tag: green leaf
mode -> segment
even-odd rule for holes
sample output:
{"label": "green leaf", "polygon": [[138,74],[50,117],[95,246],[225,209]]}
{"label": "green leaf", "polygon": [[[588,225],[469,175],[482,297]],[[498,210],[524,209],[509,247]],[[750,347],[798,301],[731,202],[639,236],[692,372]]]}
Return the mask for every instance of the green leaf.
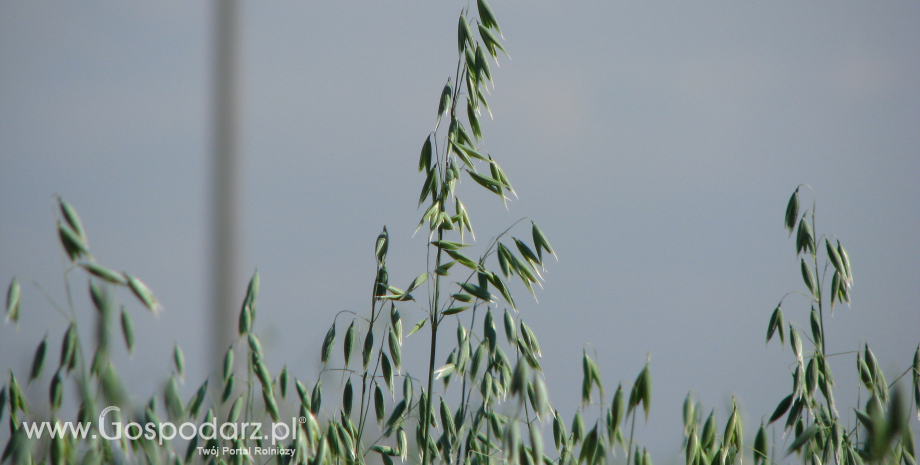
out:
{"label": "green leaf", "polygon": [[62,222],[58,222],[58,231],[61,242],[71,261],[76,260],[77,258],[89,256],[88,246],[86,243],[85,239],[78,234],[69,226]]}
{"label": "green leaf", "polygon": [[208,380],[205,380],[203,384],[199,388],[193,398],[189,401],[188,405],[188,409],[190,418],[195,419],[198,415],[201,407],[207,395]]}
{"label": "green leaf", "polygon": [[831,289],[831,310],[833,315],[834,304],[836,299],[840,297],[840,293],[841,279],[839,272],[835,271],[832,278]]}
{"label": "green leaf", "polygon": [[422,273],[413,281],[407,289],[406,294],[411,292],[420,286],[426,281],[428,277],[428,273]]}
{"label": "green leaf", "polygon": [[813,424],[796,437],[792,444],[787,448],[786,457],[792,453],[797,451],[817,434],[819,430],[819,426],[817,424]]}
{"label": "green leaf", "polygon": [[322,388],[321,379],[318,379],[312,391],[311,398],[311,411],[315,416],[319,411],[321,406],[322,396]]}
{"label": "green leaf", "polygon": [[[492,80],[490,68],[482,47],[481,48],[477,42],[475,54],[475,64],[477,81],[483,81],[483,79],[490,81]],[[489,111],[488,104],[477,85],[476,91],[477,97],[477,102],[478,102]]]}
{"label": "green leaf", "polygon": [[640,374],[639,381],[641,383],[641,387],[639,390],[639,395],[643,404],[643,408],[647,422],[650,406],[652,387],[652,381],[649,367],[647,363],[645,367]]}
{"label": "green leaf", "polygon": [[[474,167],[472,161],[469,156],[466,152],[460,149],[460,143],[448,140],[449,147],[452,152],[456,154],[459,159],[468,167],[472,170]],[[448,170],[448,180],[456,179],[456,172],[453,170]]]}
{"label": "green leaf", "polygon": [[797,397],[794,401],[787,416],[787,420],[784,427],[784,431],[789,429],[793,427],[799,420],[804,407],[806,403],[804,397]]}
{"label": "green leaf", "polygon": [[442,115],[446,115],[450,108],[452,92],[451,83],[449,78],[447,83],[443,88],[439,103],[438,114],[438,124],[442,116]]}
{"label": "green leaf", "polygon": [[20,305],[21,287],[16,277],[14,277],[11,282],[8,288],[6,303],[6,322],[11,322],[18,323],[20,311]]}
{"label": "green leaf", "polygon": [[537,250],[537,254],[542,264],[542,251],[545,250],[554,256],[558,260],[557,256],[545,235],[539,227],[532,221],[532,230],[533,242]]}
{"label": "green leaf", "polygon": [[803,359],[802,344],[801,340],[797,332],[790,323],[789,329],[790,333],[790,345],[792,349],[794,354],[801,365]]}
{"label": "green leaf", "polygon": [[386,255],[388,250],[388,234],[385,224],[382,231],[378,236],[375,245],[375,255],[377,259],[378,264],[382,266],[385,262]]}
{"label": "green leaf", "polygon": [[179,397],[178,383],[175,376],[171,376],[167,384],[164,397],[167,412],[170,419],[175,421],[183,418],[185,414],[185,407]]}
{"label": "green leaf", "polygon": [[837,249],[832,246],[829,240],[825,239],[826,248],[829,259],[835,268],[842,276],[846,277],[846,269],[843,264],[842,258],[841,258]]}
{"label": "green leaf", "polygon": [[390,352],[390,355],[393,361],[394,366],[396,367],[397,371],[401,370],[401,344],[395,332],[392,328],[389,328],[388,337],[388,344]]}
{"label": "green leaf", "polygon": [[490,161],[490,159],[484,156],[480,153],[471,147],[467,145],[455,143],[454,146],[463,151],[466,156],[478,159],[484,161]]}
{"label": "green leaf", "polygon": [[60,367],[68,367],[68,372],[70,371],[69,367],[75,358],[77,343],[77,329],[75,324],[73,321],[68,327],[63,338],[61,349]]}
{"label": "green leaf", "polygon": [[448,271],[453,265],[457,263],[457,261],[451,261],[446,263],[445,263],[435,269],[434,272],[440,276],[445,276],[450,275]]}
{"label": "green leaf", "polygon": [[508,338],[509,343],[513,343],[516,339],[516,333],[514,320],[509,311],[505,308],[503,320],[504,324],[504,328],[506,335],[507,340]]}
{"label": "green leaf", "polygon": [[708,449],[713,444],[715,437],[715,432],[716,426],[714,414],[714,410],[711,412],[704,425],[701,437],[701,447],[704,449]]}
{"label": "green leaf", "polygon": [[842,275],[846,277],[846,281],[848,286],[852,285],[853,279],[850,262],[846,250],[842,246],[839,240],[837,242],[837,250],[840,257],[842,261],[845,271],[846,272]]}
{"label": "green leaf", "polygon": [[62,214],[66,222],[69,226],[81,239],[86,240],[85,232],[76,210],[68,203],[59,197],[59,203]]}
{"label": "green leaf", "polygon": [[767,447],[768,445],[766,432],[763,424],[762,423],[756,435],[753,448],[754,452],[754,463],[756,465],[760,462],[764,462],[768,459],[767,452]]}
{"label": "green leaf", "polygon": [[535,373],[533,383],[534,388],[535,412],[542,421],[549,409],[549,400],[547,388],[542,376]]}
{"label": "green leaf", "polygon": [[488,29],[481,24],[480,24],[478,28],[484,45],[493,58],[497,58],[497,54],[496,49],[501,51],[507,55],[507,53],[495,35]]}
{"label": "green leaf", "polygon": [[419,330],[423,327],[424,327],[427,321],[427,317],[418,322],[408,334],[406,337],[410,336]]}
{"label": "green leaf", "polygon": [[783,314],[781,309],[781,305],[778,305],[771,316],[767,333],[766,341],[768,344],[774,333],[778,330],[781,343],[781,348],[785,343],[784,326],[785,326]]}
{"label": "green leaf", "polygon": [[470,258],[460,252],[455,250],[450,250],[448,249],[444,251],[452,258],[461,264],[465,266],[470,269],[477,270],[478,268],[477,264]]}
{"label": "green leaf", "polygon": [[789,231],[790,237],[793,232],[798,214],[799,207],[798,192],[799,188],[796,188],[789,200],[786,210],[785,217],[785,228]]}
{"label": "green leaf", "polygon": [[252,353],[259,359],[263,358],[263,353],[261,344],[258,338],[255,334],[250,333],[248,336],[248,344],[250,348]]}
{"label": "green leaf", "polygon": [[473,104],[472,99],[468,99],[467,112],[467,117],[474,135],[479,141],[482,137],[481,129],[478,116],[474,108]]}
{"label": "green leaf", "polygon": [[125,278],[122,274],[97,264],[89,262],[82,262],[80,264],[86,271],[95,276],[111,283],[121,285],[125,284]]}
{"label": "green leaf", "polygon": [[366,335],[364,343],[364,347],[362,353],[363,368],[366,370],[370,361],[373,350],[373,346],[374,338],[372,329],[369,329]]}
{"label": "green leaf", "polygon": [[[418,205],[419,206],[425,201],[429,194],[433,192],[432,199],[434,202],[437,198],[437,170],[429,170],[425,182],[423,183],[422,190],[419,196]],[[428,218],[423,218],[419,226],[419,228],[424,221]]]}
{"label": "green leaf", "polygon": [[[734,434],[736,429],[736,425],[739,421],[737,411],[735,408],[732,412],[726,424],[722,439],[723,441],[723,445],[727,445],[734,442]],[[723,448],[723,454],[725,454],[726,448]]]}
{"label": "green leaf", "polygon": [[535,335],[531,329],[521,320],[521,331],[523,339],[532,352],[538,356],[538,357],[542,357],[542,353],[540,349],[538,341]]}
{"label": "green leaf", "polygon": [[121,325],[124,339],[129,353],[133,353],[135,345],[135,338],[132,320],[127,312],[124,307],[122,307],[121,316]]}
{"label": "green leaf", "polygon": [[818,314],[813,305],[811,311],[810,318],[810,322],[812,333],[813,339],[816,346],[816,350],[819,350],[822,345],[823,333],[822,335],[821,327]]}
{"label": "green leaf", "polygon": [[810,224],[808,223],[803,215],[802,219],[800,221],[796,240],[797,254],[802,252],[815,253],[815,246],[814,235]]}
{"label": "green leaf", "polygon": [[175,343],[174,347],[173,358],[174,364],[176,371],[180,378],[184,376],[184,355],[182,350],[178,343]]}
{"label": "green leaf", "polygon": [[618,428],[620,424],[624,421],[626,416],[625,409],[624,393],[622,388],[622,384],[619,384],[617,390],[613,398],[611,406],[611,418],[610,418],[614,431]]}
{"label": "green leaf", "polygon": [[490,169],[493,178],[498,180],[501,182],[517,197],[517,195],[507,176],[498,164],[498,163],[493,160],[489,155]]}
{"label": "green leaf", "polygon": [[494,28],[500,35],[501,32],[492,10],[486,0],[477,0],[477,7],[479,14],[480,20],[482,24],[489,28]]}
{"label": "green leaf", "polygon": [[774,412],[769,419],[768,424],[770,424],[774,422],[783,416],[787,412],[793,401],[793,394],[786,397],[779,403]]}
{"label": "green leaf", "polygon": [[807,365],[805,382],[806,380],[806,391],[809,398],[813,397],[817,387],[818,379],[817,367],[815,362],[815,358],[811,358]]}
{"label": "green leaf", "polygon": [[439,240],[437,241],[431,241],[430,243],[436,247],[447,250],[458,250],[463,247],[468,247],[472,244],[466,244],[455,242]]}
{"label": "green leaf", "polygon": [[444,377],[450,376],[454,371],[456,367],[454,363],[449,363],[440,367],[434,371],[436,378],[434,379],[440,379]]}
{"label": "green leaf", "polygon": [[32,367],[30,373],[29,382],[40,377],[45,361],[47,349],[47,344],[48,340],[46,335],[45,337],[37,347],[33,359]]}
{"label": "green leaf", "polygon": [[[50,385],[49,394],[49,401],[52,412],[53,411],[57,410],[60,406],[63,394],[63,384],[59,372],[55,372]],[[3,399],[0,395],[0,414],[2,414]],[[0,393],[4,395],[5,391],[4,391]]]}
{"label": "green leaf", "polygon": [[344,388],[343,393],[343,397],[342,406],[345,416],[350,416],[352,408],[353,398],[353,386],[350,377],[349,377]]}
{"label": "green leaf", "polygon": [[527,261],[531,263],[531,266],[535,268],[535,265],[540,265],[541,263],[540,259],[537,256],[525,243],[516,238],[512,237],[518,249],[521,254]]}
{"label": "green leaf", "polygon": [[688,465],[693,465],[696,461],[700,453],[699,440],[696,434],[696,430],[689,432],[689,436],[687,440],[687,444],[685,448],[685,463]]}
{"label": "green leaf", "polygon": [[335,328],[335,324],[334,322],[330,329],[328,330],[323,342],[321,352],[321,360],[323,364],[327,363],[331,354],[334,345],[336,333]]}
{"label": "green leaf", "polygon": [[817,297],[817,286],[814,275],[811,269],[805,262],[803,257],[801,260],[801,271],[803,279],[807,287],[814,297]]}
{"label": "green leaf", "polygon": [[[586,352],[583,349],[583,362],[582,366],[583,370],[582,397],[582,404],[585,405],[590,403],[592,387],[594,383],[594,377],[592,373],[591,363],[592,363]],[[630,400],[630,411],[633,406],[632,399]]]}
{"label": "green leaf", "polygon": [[469,25],[464,15],[461,15],[459,19],[458,32],[458,52],[462,54],[467,44],[472,41],[472,33],[469,27]]}
{"label": "green leaf", "polygon": [[126,273],[124,274],[128,282],[128,285],[137,298],[152,312],[157,315],[161,306],[149,288],[140,280]]}
{"label": "green leaf", "polygon": [[243,407],[243,395],[241,394],[234,402],[228,415],[227,420],[229,422],[234,422],[238,419]]}
{"label": "green leaf", "polygon": [[516,305],[510,292],[506,284],[494,273],[489,272],[488,275],[488,281],[492,283],[499,291],[507,303],[514,309],[516,309]]}
{"label": "green leaf", "polygon": [[351,354],[355,346],[356,338],[355,320],[353,320],[347,330],[346,333],[343,346],[345,368],[347,368],[349,364]]}
{"label": "green leaf", "polygon": [[500,195],[497,189],[507,187],[501,181],[474,172],[467,169],[467,173],[472,177],[474,181],[493,192]]}
{"label": "green leaf", "polygon": [[231,374],[231,377],[226,380],[224,388],[221,397],[221,404],[225,403],[229,398],[233,392],[234,384],[234,378]]}
{"label": "green leaf", "polygon": [[447,309],[443,311],[442,312],[443,315],[452,315],[460,313],[472,307],[468,306],[460,306],[458,307],[454,307]]}
{"label": "green leaf", "polygon": [[507,277],[514,272],[509,261],[508,255],[510,255],[510,252],[504,245],[499,242],[498,245],[498,252],[497,254],[499,262],[500,268],[504,276]]}
{"label": "green leaf", "polygon": [[383,393],[381,388],[377,382],[375,382],[374,399],[375,410],[375,414],[378,425],[381,425],[384,419],[385,413],[385,405]]}
{"label": "green leaf", "polygon": [[459,283],[460,287],[469,294],[481,300],[489,302],[493,301],[494,297],[487,291],[479,286],[474,285],[469,283]]}
{"label": "green leaf", "polygon": [[311,406],[311,399],[308,393],[305,385],[295,378],[295,387],[298,393],[302,406],[309,410],[310,410]]}
{"label": "green leaf", "polygon": [[252,315],[249,306],[243,305],[241,309],[238,321],[238,332],[240,336],[248,334],[251,330],[252,320]]}

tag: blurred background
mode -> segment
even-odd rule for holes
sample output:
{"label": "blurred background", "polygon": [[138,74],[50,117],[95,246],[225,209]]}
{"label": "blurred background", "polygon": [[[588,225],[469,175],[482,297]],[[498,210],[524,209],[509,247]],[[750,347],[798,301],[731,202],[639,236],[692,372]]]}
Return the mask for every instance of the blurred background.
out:
{"label": "blurred background", "polygon": [[[920,4],[913,2],[839,3],[493,2],[512,59],[500,58],[490,104],[495,120],[483,120],[484,146],[501,163],[521,197],[507,206],[468,181],[460,188],[481,245],[523,216],[540,224],[558,253],[534,302],[518,281],[511,286],[525,319],[540,339],[551,398],[567,419],[580,401],[582,349],[596,355],[609,395],[621,381],[628,386],[650,355],[654,389],[648,426],[636,430],[658,463],[682,463],[680,406],[689,391],[724,422],[733,395],[742,407],[748,436],[790,390],[791,351],[763,343],[769,317],[783,293],[804,290],[793,245],[782,225],[786,202],[798,183],[810,183],[817,195],[817,233],[834,234],[848,249],[855,276],[851,307],[839,306],[826,322],[828,353],[853,351],[868,341],[891,382],[908,366],[919,341],[920,210]],[[139,402],[156,393],[168,374],[173,343],[182,345],[187,359],[186,399],[209,372],[213,197],[215,8],[209,1],[63,2],[0,2],[0,282],[18,276],[23,286],[21,327],[0,327],[0,362],[25,378],[35,347],[47,331],[54,355],[67,324],[49,301],[66,308],[65,261],[55,231],[54,193],[78,208],[98,262],[137,275],[153,289],[166,310],[155,319],[123,291],[119,295],[134,316],[139,349],[133,357],[117,353],[113,359]],[[440,90],[456,65],[456,20],[466,2],[243,2],[239,14],[239,266],[232,278],[233,325],[249,277],[257,267],[261,278],[256,327],[274,374],[286,363],[293,375],[312,384],[319,370],[319,347],[336,311],[365,312],[375,272],[373,242],[384,224],[391,235],[388,264],[391,284],[403,288],[425,268],[425,234],[411,236],[422,213],[415,208],[423,177],[415,169],[424,136],[433,129]],[[855,364],[851,355],[832,358],[839,407],[856,403]],[[408,371],[422,374],[428,335],[426,331],[407,339]],[[71,273],[74,307],[89,321],[91,310],[83,274]],[[792,296],[784,305],[786,318],[808,327],[808,302]],[[29,394],[44,399],[49,370]],[[409,326],[423,315],[407,306],[401,311]],[[802,210],[813,201],[805,189]]]}

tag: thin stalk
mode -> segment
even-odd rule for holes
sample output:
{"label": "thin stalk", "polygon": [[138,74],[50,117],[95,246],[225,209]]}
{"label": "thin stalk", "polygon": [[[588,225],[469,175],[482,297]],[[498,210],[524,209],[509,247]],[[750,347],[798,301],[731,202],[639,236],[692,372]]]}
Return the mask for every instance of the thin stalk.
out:
{"label": "thin stalk", "polygon": [[[362,383],[361,402],[359,410],[359,423],[357,439],[359,440],[362,436],[362,434],[366,416],[365,407],[367,391],[367,381],[368,369],[365,367],[362,377]],[[381,303],[380,311],[375,314],[377,286],[378,287],[377,278],[375,275],[374,294],[374,298],[372,301],[371,312],[372,310],[371,318],[369,325],[368,332],[372,332],[376,319],[382,312],[384,303]],[[382,350],[383,344],[383,338],[381,338],[381,347],[378,351],[378,364],[379,362],[379,355]],[[370,400],[367,398],[367,407],[370,408]],[[375,372],[372,378],[376,375],[376,365],[375,368]]]}
{"label": "thin stalk", "polygon": [[[472,392],[473,385],[472,380],[472,376],[468,370],[466,374],[470,376],[470,381],[469,392],[467,389],[467,377],[463,377],[463,383],[461,391],[461,411],[464,418],[469,409],[469,403]],[[469,335],[468,337],[472,337],[474,334],[475,317],[478,303],[473,305],[471,323]],[[471,350],[472,353],[472,344],[470,344]]]}
{"label": "thin stalk", "polygon": [[438,324],[433,319],[432,324],[432,333],[430,351],[428,383],[426,403],[421,418],[423,422],[424,440],[422,445],[423,449],[423,465],[427,465],[431,459],[428,446],[430,431],[430,420],[432,400],[433,395],[432,392],[434,367],[436,351],[437,329]]}
{"label": "thin stalk", "polygon": [[888,385],[888,389],[890,389],[902,378],[913,370],[913,367],[910,367],[897,378]]}
{"label": "thin stalk", "polygon": [[252,351],[250,347],[247,363],[248,382],[247,385],[247,399],[246,418],[247,422],[252,421],[253,417],[254,419],[253,412],[252,391],[253,382],[252,375],[253,377],[252,366]]}
{"label": "thin stalk", "polygon": [[[422,465],[428,465],[431,459],[428,446],[430,434],[430,421],[431,407],[433,395],[432,392],[435,364],[437,333],[439,320],[437,317],[440,286],[440,274],[436,274],[435,278],[434,295],[433,303],[430,311],[431,329],[431,337],[427,391],[427,401],[421,416],[423,424],[423,444],[419,445],[423,448],[423,458]],[[442,258],[442,249],[439,247],[436,256],[436,267],[440,267]],[[443,240],[443,229],[438,228],[438,241]]]}
{"label": "thin stalk", "polygon": [[[367,404],[366,409],[360,410],[361,416],[359,424],[358,434],[357,436],[359,440],[363,435],[363,429],[366,423],[367,415],[371,406],[370,400],[370,396],[373,393],[368,393]],[[384,338],[381,338],[380,345],[378,349],[378,355],[373,372],[371,376],[371,382],[377,378],[377,372],[380,366],[380,361],[384,348]],[[362,393],[362,406],[364,403],[364,397]],[[366,377],[367,372],[366,370],[365,375]]]}
{"label": "thin stalk", "polygon": [[634,432],[636,416],[636,410],[634,409],[632,413],[632,421],[628,449],[628,453],[626,465],[630,464],[632,460],[632,454],[633,448],[632,448]]}
{"label": "thin stalk", "polygon": [[[823,315],[823,295],[822,288],[825,278],[824,278],[817,284],[817,297],[819,308],[819,322],[821,329],[821,352],[822,354],[826,353],[826,347],[825,343],[826,337]],[[813,207],[811,211],[812,221],[812,227],[813,235],[817,233],[815,218],[815,214],[816,202],[813,194]],[[816,278],[818,275],[818,271],[817,252],[818,244],[815,243],[815,249],[813,256]],[[825,236],[824,241],[828,240]]]}

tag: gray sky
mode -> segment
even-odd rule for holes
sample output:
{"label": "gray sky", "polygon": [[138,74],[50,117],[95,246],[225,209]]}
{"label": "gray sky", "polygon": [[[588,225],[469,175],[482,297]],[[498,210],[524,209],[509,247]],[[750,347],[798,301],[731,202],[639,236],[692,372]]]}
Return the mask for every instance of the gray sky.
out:
{"label": "gray sky", "polygon": [[[790,390],[790,352],[762,343],[771,310],[787,290],[803,290],[792,241],[782,227],[785,204],[796,184],[809,183],[817,193],[817,229],[840,238],[849,252],[855,275],[852,308],[841,307],[827,323],[829,353],[853,350],[867,340],[892,381],[907,366],[920,339],[917,230],[920,226],[920,4],[913,2],[708,2],[493,2],[512,60],[501,59],[490,104],[496,119],[484,122],[485,148],[501,162],[521,198],[507,209],[469,181],[460,186],[481,244],[524,215],[540,224],[559,254],[535,303],[517,283],[513,288],[526,320],[540,338],[552,399],[568,419],[580,399],[581,350],[597,351],[606,388],[632,381],[650,352],[654,389],[649,426],[636,432],[659,463],[677,463],[681,438],[680,405],[689,389],[724,416],[733,394],[744,408],[748,435]],[[57,302],[66,302],[61,279],[64,261],[54,230],[51,195],[60,193],[79,210],[99,262],[138,275],[154,289],[166,310],[158,320],[148,316],[124,293],[139,330],[139,354],[116,359],[133,393],[145,399],[165,377],[174,340],[184,346],[190,373],[205,368],[206,344],[210,30],[210,4],[199,2],[33,2],[0,3],[0,278],[4,286],[15,273],[24,284],[22,328],[0,328],[0,363],[23,372],[46,329],[56,344],[66,325],[27,279],[38,281]],[[244,271],[259,269],[262,283],[257,324],[275,373],[285,361],[300,379],[315,380],[319,345],[335,311],[364,311],[374,272],[372,246],[382,224],[390,230],[390,277],[401,288],[424,269],[424,236],[411,237],[420,214],[414,207],[423,178],[415,169],[421,142],[433,126],[439,92],[456,65],[456,21],[463,3],[246,2],[243,14]],[[855,403],[854,359],[843,355],[832,360],[840,406]],[[807,325],[807,303],[793,298],[784,305],[787,319]],[[75,302],[87,318],[90,314],[83,278],[73,280]],[[406,344],[422,358],[427,336],[415,336]],[[190,395],[201,380],[195,377],[182,388]],[[416,322],[422,315],[406,309],[404,319]],[[45,383],[31,392],[44,397]]]}

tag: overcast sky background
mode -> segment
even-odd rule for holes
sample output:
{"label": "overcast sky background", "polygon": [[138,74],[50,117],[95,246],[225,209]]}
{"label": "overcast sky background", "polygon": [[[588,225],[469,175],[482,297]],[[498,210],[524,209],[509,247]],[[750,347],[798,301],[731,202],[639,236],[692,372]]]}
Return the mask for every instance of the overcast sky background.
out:
{"label": "overcast sky background", "polygon": [[[484,146],[504,167],[521,198],[507,207],[467,179],[460,188],[481,244],[521,217],[534,218],[558,252],[536,304],[518,282],[512,285],[525,319],[540,339],[552,400],[568,419],[580,399],[581,350],[595,351],[609,394],[620,380],[629,385],[650,354],[654,388],[649,425],[636,430],[658,463],[678,463],[681,443],[680,405],[689,389],[724,422],[733,395],[744,409],[748,438],[791,388],[791,352],[763,342],[769,315],[784,292],[804,289],[793,246],[782,226],[786,201],[798,183],[809,183],[817,192],[817,229],[840,238],[849,252],[855,275],[852,308],[841,307],[826,321],[828,352],[851,351],[868,341],[891,381],[908,365],[920,339],[920,245],[920,2],[716,2],[707,4],[647,2],[496,2],[493,6],[513,60],[501,59],[490,103],[495,119],[483,121]],[[145,279],[166,308],[155,320],[123,292],[138,329],[138,354],[114,359],[140,402],[153,394],[168,372],[172,343],[184,347],[189,374],[207,369],[210,97],[212,37],[210,2],[0,2],[0,279],[5,285],[15,274],[23,284],[22,328],[0,327],[0,363],[25,378],[33,350],[47,329],[54,354],[66,324],[28,280],[36,280],[62,305],[64,260],[55,233],[52,194],[60,194],[79,210],[97,260]],[[421,214],[415,207],[423,177],[415,169],[423,138],[433,128],[440,90],[456,65],[456,23],[463,2],[245,2],[243,12],[243,271],[237,290],[241,302],[248,274],[258,266],[262,281],[257,326],[274,373],[286,362],[299,379],[316,380],[319,346],[335,312],[346,308],[364,313],[374,274],[373,243],[384,223],[390,232],[390,283],[402,288],[424,269],[424,235],[411,236]],[[839,407],[855,403],[856,382],[852,355],[832,358]],[[808,305],[793,297],[784,306],[786,318],[808,326]],[[84,277],[72,279],[76,304],[87,320],[91,316]],[[426,359],[428,333],[408,339],[405,358]],[[204,378],[194,373],[182,388],[188,397]],[[410,327],[422,314],[406,306],[403,315]],[[48,373],[30,394],[44,399]]]}

